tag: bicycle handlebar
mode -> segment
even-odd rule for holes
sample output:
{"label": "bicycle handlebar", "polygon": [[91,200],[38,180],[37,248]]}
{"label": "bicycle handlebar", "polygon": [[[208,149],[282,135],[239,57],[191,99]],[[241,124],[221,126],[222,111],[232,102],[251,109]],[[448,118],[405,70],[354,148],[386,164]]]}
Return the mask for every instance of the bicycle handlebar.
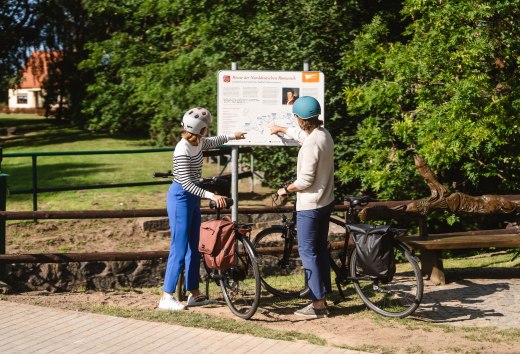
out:
{"label": "bicycle handlebar", "polygon": [[[224,208],[230,208],[233,204],[234,203],[232,198],[226,198],[226,207]],[[210,200],[210,201],[209,205],[211,209],[213,209],[217,208],[216,203],[214,200]]]}
{"label": "bicycle handlebar", "polygon": [[350,204],[348,206],[352,208],[358,206],[363,206],[369,203],[369,202],[376,201],[376,199],[374,199],[368,196],[347,196],[343,199]]}
{"label": "bicycle handlebar", "polygon": [[170,169],[169,171],[165,172],[155,172],[151,175],[155,178],[169,178],[174,177]]}

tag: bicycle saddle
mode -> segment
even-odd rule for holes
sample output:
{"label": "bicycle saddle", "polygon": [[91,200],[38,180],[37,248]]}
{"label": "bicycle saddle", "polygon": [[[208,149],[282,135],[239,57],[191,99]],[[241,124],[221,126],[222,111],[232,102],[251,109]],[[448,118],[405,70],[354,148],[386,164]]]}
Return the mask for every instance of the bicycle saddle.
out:
{"label": "bicycle saddle", "polygon": [[355,207],[359,205],[365,205],[369,202],[374,200],[370,197],[366,196],[348,196],[343,199],[347,202],[348,202],[350,207]]}

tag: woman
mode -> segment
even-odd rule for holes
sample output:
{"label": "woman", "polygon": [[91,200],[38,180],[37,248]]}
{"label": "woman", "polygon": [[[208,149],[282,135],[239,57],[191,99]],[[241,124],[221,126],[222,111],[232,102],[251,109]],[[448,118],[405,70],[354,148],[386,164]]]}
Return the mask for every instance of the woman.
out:
{"label": "woman", "polygon": [[175,148],[173,159],[174,167],[174,179],[167,196],[167,209],[172,237],[170,251],[166,269],[163,293],[158,307],[165,310],[176,311],[184,310],[186,306],[182,304],[173,296],[181,270],[184,266],[186,290],[190,292],[187,302],[187,306],[198,306],[208,304],[209,300],[205,296],[200,294],[199,285],[200,254],[198,248],[201,221],[200,198],[213,199],[219,208],[225,207],[226,197],[212,193],[201,188],[196,183],[200,180],[203,160],[202,151],[208,149],[217,147],[233,139],[243,139],[245,133],[239,132],[229,136],[224,135],[207,138],[211,121],[211,114],[204,108],[199,107],[191,109],[184,114],[182,121],[183,130],[181,139]]}
{"label": "woman", "polygon": [[308,319],[326,317],[327,313],[326,302],[326,294],[331,292],[330,264],[327,247],[327,241],[329,225],[329,217],[334,205],[334,165],[333,154],[334,142],[329,132],[321,126],[323,122],[318,119],[321,112],[320,104],[315,98],[308,96],[302,96],[295,101],[292,110],[300,128],[294,127],[290,128],[277,126],[270,126],[271,134],[282,133],[298,141],[301,145],[298,155],[297,166],[297,177],[295,181],[277,192],[281,197],[293,192],[297,192],[297,200],[296,204],[298,232],[298,250],[304,267],[306,280],[310,289],[312,302],[307,306],[295,312],[296,315],[302,316]]}

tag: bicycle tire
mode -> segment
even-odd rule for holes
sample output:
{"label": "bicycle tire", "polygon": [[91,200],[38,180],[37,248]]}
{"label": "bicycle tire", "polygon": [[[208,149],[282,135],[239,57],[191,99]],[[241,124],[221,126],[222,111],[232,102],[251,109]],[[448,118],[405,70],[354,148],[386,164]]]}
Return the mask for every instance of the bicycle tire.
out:
{"label": "bicycle tire", "polygon": [[352,253],[350,261],[350,272],[355,289],[361,299],[369,308],[377,313],[386,317],[403,318],[412,314],[418,307],[422,301],[423,291],[423,281],[421,272],[418,263],[406,246],[397,240],[394,245],[394,253],[397,259],[405,257],[406,262],[397,264],[396,272],[392,280],[385,284],[374,277],[363,275],[361,270],[357,263],[357,254],[355,250]]}
{"label": "bicycle tire", "polygon": [[187,292],[185,288],[185,286],[184,267],[182,269],[177,282],[176,294],[179,301],[186,301],[187,299]]}
{"label": "bicycle tire", "polygon": [[[277,253],[267,252],[267,249],[275,247],[283,248],[286,241],[286,236],[287,228],[280,226],[274,226],[263,230],[256,236],[253,243],[257,256],[258,263],[262,285],[269,293],[282,298],[292,298],[305,297],[309,294],[310,290],[305,283],[305,276],[303,272],[303,266],[295,246],[288,259],[284,259],[283,252]],[[296,244],[296,236],[294,239]]]}
{"label": "bicycle tire", "polygon": [[[200,275],[200,283],[204,283],[204,290],[203,294],[205,294],[206,298],[210,298],[210,279],[208,270],[202,258],[201,260]],[[184,267],[183,267],[179,276],[177,283],[176,291],[177,299],[180,301],[186,301],[188,297],[187,295],[187,291],[185,286],[185,282]]]}
{"label": "bicycle tire", "polygon": [[243,319],[250,319],[255,313],[259,305],[261,288],[261,281],[253,247],[247,238],[239,234],[236,238],[236,249],[235,253],[236,257],[235,265],[227,270],[219,270],[221,290],[225,301],[232,312],[237,316]]}

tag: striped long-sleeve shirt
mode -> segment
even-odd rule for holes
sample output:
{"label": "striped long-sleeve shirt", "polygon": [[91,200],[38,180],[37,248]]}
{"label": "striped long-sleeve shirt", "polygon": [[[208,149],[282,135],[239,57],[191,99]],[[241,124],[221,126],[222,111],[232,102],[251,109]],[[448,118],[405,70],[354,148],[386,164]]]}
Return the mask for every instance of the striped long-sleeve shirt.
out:
{"label": "striped long-sleeve shirt", "polygon": [[195,184],[200,180],[202,171],[203,157],[202,151],[205,150],[217,147],[236,137],[233,136],[220,135],[218,136],[206,138],[202,137],[200,144],[196,146],[191,145],[187,140],[181,139],[176,145],[173,156],[173,167],[174,181],[181,184],[183,189],[202,198],[206,198],[211,199],[214,194],[201,188]]}

